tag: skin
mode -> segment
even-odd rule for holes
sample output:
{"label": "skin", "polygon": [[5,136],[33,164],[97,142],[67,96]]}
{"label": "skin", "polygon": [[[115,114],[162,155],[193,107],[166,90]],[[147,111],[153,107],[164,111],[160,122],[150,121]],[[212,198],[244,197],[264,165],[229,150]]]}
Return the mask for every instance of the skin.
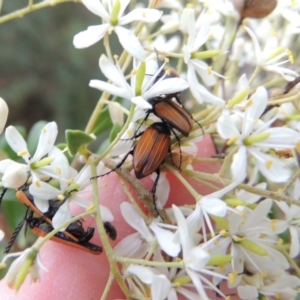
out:
{"label": "skin", "polygon": [[[0,281],[1,300],[22,300],[41,299],[45,300],[62,299],[100,299],[108,278],[109,272],[109,267],[105,253],[99,255],[95,255],[64,245],[49,241],[45,245],[40,252],[40,259],[43,265],[48,271],[41,270],[41,281],[34,283],[30,283],[28,276],[18,292],[9,288],[4,280]],[[110,242],[113,246],[126,236],[135,231],[126,223],[121,215],[119,207],[122,202],[127,200],[122,187],[115,174],[111,174],[99,180],[101,197],[101,203],[109,208],[112,212],[115,218],[113,223],[117,230],[118,237],[116,241]],[[170,174],[168,176],[172,189],[169,197],[175,205],[193,204],[194,200],[176,178]],[[210,157],[215,153],[214,146],[210,138],[205,137],[202,142],[198,143],[198,157]],[[198,163],[193,165],[194,169],[212,173],[218,172],[219,164],[213,163]],[[124,295],[115,282],[114,282],[108,295],[107,299],[124,299]],[[194,182],[190,181],[197,190],[202,194],[206,194],[210,192],[208,189]],[[93,226],[93,221],[91,217],[84,220],[84,227]],[[151,186],[152,181],[146,178],[141,181],[148,187]],[[99,238],[96,233],[92,241],[93,243],[100,244]],[[222,299],[213,294],[210,299]],[[171,206],[171,201],[169,200],[166,207]],[[107,183],[106,187],[103,187],[103,183]]]}

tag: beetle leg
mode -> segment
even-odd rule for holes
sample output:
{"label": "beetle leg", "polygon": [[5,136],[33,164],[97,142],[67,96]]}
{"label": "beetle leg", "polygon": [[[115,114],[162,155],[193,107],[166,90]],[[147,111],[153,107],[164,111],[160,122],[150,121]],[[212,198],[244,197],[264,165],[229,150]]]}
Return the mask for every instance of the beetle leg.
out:
{"label": "beetle leg", "polygon": [[112,224],[112,223],[109,222],[105,222],[103,223],[107,234],[110,238],[110,239],[115,240],[117,236],[117,232],[115,228]]}
{"label": "beetle leg", "polygon": [[130,154],[133,155],[133,153],[134,149],[130,151],[124,156],[124,157],[116,166],[116,167],[112,169],[108,172],[104,174],[95,176],[90,178],[91,180],[97,178],[102,177],[108,175],[113,172],[120,168],[123,165],[127,158]]}
{"label": "beetle leg", "polygon": [[180,157],[179,166],[177,166],[173,160],[171,149],[169,150],[170,154],[171,160],[173,164],[178,170],[180,172],[181,172],[182,156],[181,146],[180,139],[177,134],[172,128],[171,130],[175,137],[178,143],[179,147],[179,151]]}
{"label": "beetle leg", "polygon": [[160,168],[159,168],[154,172],[158,175],[157,176],[155,180],[152,188],[150,192],[152,196],[153,200],[153,204],[158,215],[160,216],[160,214],[157,208],[156,203],[156,190],[158,182],[160,175]]}
{"label": "beetle leg", "polygon": [[6,248],[5,249],[4,254],[8,254],[12,247],[17,237],[24,225],[25,221],[27,221],[27,217],[29,210],[28,206],[24,217],[21,221],[17,226],[13,233],[11,238],[10,239]]}

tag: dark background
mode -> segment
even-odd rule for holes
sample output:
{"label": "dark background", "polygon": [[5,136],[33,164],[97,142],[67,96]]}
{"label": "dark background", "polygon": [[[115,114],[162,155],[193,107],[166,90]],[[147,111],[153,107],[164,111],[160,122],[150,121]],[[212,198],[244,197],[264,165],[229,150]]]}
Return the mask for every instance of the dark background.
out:
{"label": "dark background", "polygon": [[[103,50],[101,42],[85,49],[75,49],[72,43],[74,35],[92,25],[100,24],[100,18],[90,12],[80,3],[73,3],[69,2],[32,12],[22,17],[0,24],[0,96],[6,100],[10,110],[7,125],[22,125],[28,130],[37,120],[57,121],[59,130],[59,141],[63,141],[64,129],[84,129],[90,115],[100,96],[100,91],[91,88],[87,85],[91,79],[100,79],[101,75],[98,63],[99,58]],[[4,0],[1,16],[27,6],[29,0]]]}

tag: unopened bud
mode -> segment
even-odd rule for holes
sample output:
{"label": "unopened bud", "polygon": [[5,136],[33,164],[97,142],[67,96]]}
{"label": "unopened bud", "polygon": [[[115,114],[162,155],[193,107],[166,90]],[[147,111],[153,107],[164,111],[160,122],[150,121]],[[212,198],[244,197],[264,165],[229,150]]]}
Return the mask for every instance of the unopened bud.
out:
{"label": "unopened bud", "polygon": [[244,1],[238,0],[231,0],[235,7],[240,13],[241,14],[241,18],[243,19],[247,17],[254,18],[263,18],[270,14],[275,8],[277,4],[277,0],[242,0]]}
{"label": "unopened bud", "polygon": [[2,178],[2,183],[5,188],[11,188],[16,189],[20,187],[25,184],[28,178],[28,169],[26,165],[21,164],[17,163],[13,163],[12,165],[8,167],[4,174]]}
{"label": "unopened bud", "polygon": [[7,105],[4,99],[0,97],[0,134],[2,133],[7,120],[9,110]]}

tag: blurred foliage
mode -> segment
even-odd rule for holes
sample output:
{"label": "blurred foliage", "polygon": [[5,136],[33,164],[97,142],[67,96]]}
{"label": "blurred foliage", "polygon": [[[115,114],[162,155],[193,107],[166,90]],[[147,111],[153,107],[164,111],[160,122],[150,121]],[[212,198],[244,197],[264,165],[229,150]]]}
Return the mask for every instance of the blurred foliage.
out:
{"label": "blurred foliage", "polygon": [[[75,34],[85,29],[90,25],[99,24],[99,17],[92,14],[80,3],[66,3],[27,14],[23,18],[17,19],[1,24],[0,37],[1,44],[0,59],[1,63],[0,76],[0,94],[8,103],[10,111],[7,125],[23,125],[28,131],[37,120],[57,121],[59,129],[59,140],[63,141],[65,129],[84,129],[89,116],[100,96],[100,92],[87,86],[91,79],[101,79],[101,75],[97,61],[103,51],[101,43],[95,45],[86,49],[79,50],[74,48],[72,41]],[[28,1],[10,1],[4,0],[1,16],[27,6]]]}

